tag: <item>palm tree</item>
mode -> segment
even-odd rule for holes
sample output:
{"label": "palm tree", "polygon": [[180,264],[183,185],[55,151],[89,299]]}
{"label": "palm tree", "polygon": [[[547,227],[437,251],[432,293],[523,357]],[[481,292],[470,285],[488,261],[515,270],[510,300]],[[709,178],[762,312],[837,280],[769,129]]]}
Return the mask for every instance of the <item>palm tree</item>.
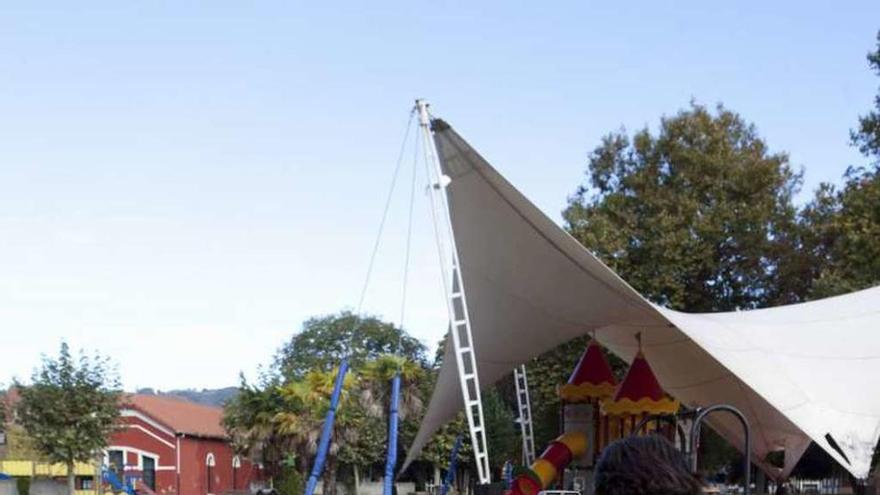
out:
{"label": "palm tree", "polygon": [[360,398],[364,407],[378,415],[383,415],[388,409],[388,403],[390,396],[388,384],[396,374],[400,373],[401,383],[399,414],[402,420],[421,413],[424,407],[420,386],[426,375],[425,370],[419,364],[400,356],[386,354],[366,363],[360,373],[363,387]]}
{"label": "palm tree", "polygon": [[[299,379],[280,385],[271,384],[261,389],[242,384],[239,396],[227,405],[224,420],[231,437],[240,450],[260,455],[264,462],[274,461],[274,475],[280,474],[280,467],[288,452],[296,452],[295,460],[302,475],[308,477],[309,461],[315,457],[319,437],[329,405],[337,370],[312,370]],[[417,362],[391,355],[381,355],[346,376],[334,425],[333,437],[325,466],[323,494],[335,495],[336,479],[340,455],[353,466],[357,486],[358,467],[380,461],[384,456],[385,427],[390,396],[388,383],[399,371],[402,385],[398,412],[402,419],[420,414],[423,408],[422,393],[419,387],[426,375],[425,371]]]}
{"label": "palm tree", "polygon": [[284,457],[289,448],[288,438],[279,429],[275,419],[277,412],[283,405],[283,399],[278,388],[272,384],[262,387],[252,386],[242,380],[237,396],[225,405],[223,419],[224,426],[237,452],[244,453],[253,459],[260,459],[268,476],[273,478],[279,475]]}
{"label": "palm tree", "polygon": [[[338,370],[323,371],[314,370],[307,373],[301,380],[293,381],[281,387],[281,393],[285,400],[285,408],[275,414],[274,421],[281,433],[288,436],[299,454],[298,459],[303,460],[316,456],[318,439],[330,404],[330,399]],[[323,493],[327,495],[335,495],[339,451],[341,443],[356,442],[358,438],[358,415],[356,410],[358,403],[354,399],[358,383],[357,377],[349,373],[345,378],[335,419],[333,435],[335,441],[331,442],[325,467]],[[308,475],[308,467],[301,463],[304,476]]]}

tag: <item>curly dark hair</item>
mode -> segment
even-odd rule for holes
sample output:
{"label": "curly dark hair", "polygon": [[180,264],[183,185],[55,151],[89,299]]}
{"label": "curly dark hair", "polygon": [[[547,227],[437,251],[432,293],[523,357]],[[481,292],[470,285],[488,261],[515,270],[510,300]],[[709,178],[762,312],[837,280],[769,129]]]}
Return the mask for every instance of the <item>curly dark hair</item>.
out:
{"label": "curly dark hair", "polygon": [[703,484],[699,477],[691,472],[682,454],[676,450],[673,444],[665,438],[657,435],[641,436],[632,436],[616,441],[605,448],[598,461],[595,472],[595,495],[695,495],[700,494]]}

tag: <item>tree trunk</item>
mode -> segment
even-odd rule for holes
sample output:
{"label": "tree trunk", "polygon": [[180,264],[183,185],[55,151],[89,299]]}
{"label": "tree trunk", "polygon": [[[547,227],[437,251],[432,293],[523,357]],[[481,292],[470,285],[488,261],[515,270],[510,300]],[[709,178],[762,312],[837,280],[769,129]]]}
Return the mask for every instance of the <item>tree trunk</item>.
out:
{"label": "tree trunk", "polygon": [[354,495],[358,495],[359,493],[359,487],[360,481],[359,470],[358,466],[355,464],[351,467],[353,467],[354,487]]}
{"label": "tree trunk", "polygon": [[323,495],[337,495],[336,487],[337,473],[337,460],[335,455],[330,455],[328,454],[326,462],[323,483],[323,487],[322,491]]}
{"label": "tree trunk", "polygon": [[68,495],[75,495],[75,474],[74,470],[75,464],[72,460],[67,463],[67,475]]}
{"label": "tree trunk", "polygon": [[103,466],[103,454],[97,454],[95,461],[95,467],[96,473],[94,477],[94,488],[97,495],[104,495],[102,466]]}

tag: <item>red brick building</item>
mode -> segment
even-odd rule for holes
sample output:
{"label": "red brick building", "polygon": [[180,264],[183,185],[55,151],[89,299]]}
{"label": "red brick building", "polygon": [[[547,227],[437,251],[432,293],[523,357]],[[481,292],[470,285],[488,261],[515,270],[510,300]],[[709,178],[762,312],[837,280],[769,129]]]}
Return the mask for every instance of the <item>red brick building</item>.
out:
{"label": "red brick building", "polygon": [[259,479],[258,467],[234,454],[221,423],[222,409],[162,396],[136,394],[127,397],[121,410],[122,428],[112,436],[105,458],[105,464],[119,474],[125,473],[139,475],[145,484],[159,494],[208,495],[248,491],[252,481]]}

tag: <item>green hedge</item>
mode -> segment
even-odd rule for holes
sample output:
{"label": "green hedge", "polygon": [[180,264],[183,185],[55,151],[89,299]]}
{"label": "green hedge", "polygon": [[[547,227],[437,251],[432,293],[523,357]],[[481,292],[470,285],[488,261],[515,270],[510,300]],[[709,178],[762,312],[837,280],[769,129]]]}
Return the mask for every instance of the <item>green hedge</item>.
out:
{"label": "green hedge", "polygon": [[16,481],[18,493],[20,495],[28,495],[30,486],[30,478],[24,477],[16,477]]}

